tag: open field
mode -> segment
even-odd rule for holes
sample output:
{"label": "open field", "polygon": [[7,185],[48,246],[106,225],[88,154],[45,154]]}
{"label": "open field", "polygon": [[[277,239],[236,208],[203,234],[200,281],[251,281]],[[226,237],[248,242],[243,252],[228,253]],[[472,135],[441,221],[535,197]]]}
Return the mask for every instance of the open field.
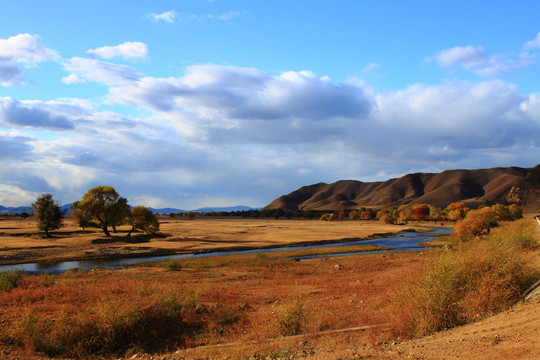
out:
{"label": "open field", "polygon": [[[55,355],[60,341],[72,341],[69,357],[91,358],[85,346],[96,339],[83,336],[102,326],[107,337],[119,339],[115,331],[130,335],[128,318],[138,319],[136,310],[152,307],[149,299],[177,296],[182,313],[178,320],[182,330],[174,334],[159,332],[160,327],[168,328],[165,320],[158,320],[159,327],[147,333],[142,345],[125,344],[113,354],[96,354],[103,358],[172,359],[408,359],[457,359],[465,353],[476,359],[536,359],[538,354],[540,304],[537,299],[526,305],[519,305],[499,316],[424,338],[403,342],[387,339],[388,314],[384,310],[392,296],[405,280],[422,272],[426,253],[372,254],[335,259],[329,258],[295,261],[259,253],[211,258],[177,260],[176,271],[170,271],[159,263],[117,271],[98,270],[86,273],[71,272],[58,276],[24,276],[17,287],[9,291],[0,291],[0,321],[4,330],[0,352],[5,359],[43,359],[42,350]],[[121,330],[115,328],[115,315],[123,319]],[[22,342],[10,345],[9,336]],[[105,339],[98,338],[100,346],[108,344]],[[74,341],[73,336],[83,337],[79,342]],[[136,328],[144,325],[135,322]]]}
{"label": "open field", "polygon": [[[445,254],[469,254],[459,250],[435,250],[409,253],[383,253],[337,258],[328,257],[291,262],[289,252],[259,253],[176,260],[142,264],[123,270],[69,271],[61,275],[16,275],[0,279],[9,285],[0,290],[0,359],[88,358],[115,359],[329,359],[458,359],[464,357],[478,359],[538,359],[540,345],[540,296],[496,316],[421,338],[406,341],[395,336],[395,297],[411,279],[420,279],[434,260]],[[54,239],[43,239],[27,224],[26,231],[14,227],[23,220],[0,222],[1,232],[11,231],[12,246],[22,248],[28,240],[66,252],[81,247],[126,249],[142,246],[151,251],[156,244],[183,244],[182,240],[200,250],[231,247],[237,235],[244,240],[236,246],[263,246],[323,240],[336,240],[406,229],[402,226],[383,225],[376,222],[345,222],[323,223],[316,221],[213,219],[190,220],[165,219],[161,236],[152,239],[140,234],[135,238],[139,243],[128,243],[124,229],[110,240],[96,231],[83,232],[80,239],[65,228],[57,232]],[[524,220],[493,231],[489,237],[508,236],[527,246],[525,257],[530,260],[531,269],[540,269],[538,249],[540,230],[534,221]],[[483,261],[485,251],[483,247],[473,254],[478,261]]]}
{"label": "open field", "polygon": [[40,261],[55,261],[73,259],[108,258],[118,256],[140,256],[183,253],[200,251],[227,250],[247,248],[258,248],[310,243],[325,241],[339,241],[343,239],[364,239],[380,234],[396,233],[412,229],[425,230],[426,226],[433,227],[438,225],[431,223],[420,225],[402,226],[383,224],[376,221],[347,221],[321,222],[317,220],[287,220],[215,219],[200,219],[188,220],[163,217],[160,221],[160,232],[154,236],[135,232],[131,237],[125,237],[129,229],[125,226],[118,228],[118,233],[113,233],[111,238],[106,237],[100,229],[89,229],[83,230],[70,219],[66,219],[64,228],[52,232],[53,238],[47,238],[38,232],[34,219],[12,219],[8,218],[0,220],[0,264]]}

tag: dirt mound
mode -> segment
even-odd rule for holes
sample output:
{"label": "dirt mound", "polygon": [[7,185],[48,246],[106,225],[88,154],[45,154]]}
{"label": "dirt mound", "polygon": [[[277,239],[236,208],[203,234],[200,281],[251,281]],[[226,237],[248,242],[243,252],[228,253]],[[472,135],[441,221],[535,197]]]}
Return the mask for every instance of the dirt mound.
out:
{"label": "dirt mound", "polygon": [[521,203],[527,203],[533,207],[540,208],[540,179],[540,165],[533,169],[515,167],[472,170],[450,170],[439,173],[421,173],[409,174],[402,177],[381,182],[364,182],[353,180],[343,180],[330,184],[320,183],[303,187],[287,195],[282,196],[265,207],[265,209],[282,208],[286,210],[339,210],[347,208],[358,208],[362,207],[381,208],[405,204],[417,204],[424,203],[443,208],[451,203],[459,201],[467,203],[470,207],[477,207],[488,202],[504,200]]}

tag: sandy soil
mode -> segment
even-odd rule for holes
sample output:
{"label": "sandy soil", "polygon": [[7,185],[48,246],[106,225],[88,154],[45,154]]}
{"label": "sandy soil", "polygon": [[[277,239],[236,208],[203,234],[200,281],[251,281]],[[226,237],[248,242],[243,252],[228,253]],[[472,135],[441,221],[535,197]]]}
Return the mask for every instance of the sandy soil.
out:
{"label": "sandy soil", "polygon": [[415,228],[425,230],[425,226],[437,226],[432,223],[427,223],[422,226],[402,226],[381,224],[377,221],[347,221],[321,222],[317,220],[305,220],[299,221],[287,220],[217,219],[197,219],[193,220],[173,219],[167,217],[160,219],[160,233],[153,237],[139,232],[127,237],[128,227],[122,226],[109,239],[98,229],[80,229],[71,219],[66,220],[64,228],[52,232],[53,237],[48,239],[37,231],[35,222],[31,219],[0,219],[0,264],[9,264],[38,261],[54,261],[73,259],[108,258],[118,256],[138,256],[246,248],[257,248],[324,241],[337,241],[350,238],[364,239],[378,234],[395,233]]}

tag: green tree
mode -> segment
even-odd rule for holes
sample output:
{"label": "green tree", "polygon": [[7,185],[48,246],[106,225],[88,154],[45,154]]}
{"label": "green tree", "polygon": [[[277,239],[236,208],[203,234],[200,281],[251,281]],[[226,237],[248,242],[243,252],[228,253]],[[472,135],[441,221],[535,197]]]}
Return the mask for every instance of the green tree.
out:
{"label": "green tree", "polygon": [[153,234],[159,231],[159,223],[157,217],[151,210],[144,206],[135,206],[130,212],[128,219],[128,221],[132,227],[127,236],[131,236],[132,230],[139,229],[143,231],[148,234]]}
{"label": "green tree", "polygon": [[91,189],[84,195],[82,200],[74,202],[70,208],[77,211],[79,219],[83,219],[88,224],[101,228],[106,236],[111,236],[108,227],[110,226],[114,228],[125,222],[129,214],[130,208],[126,199],[120,196],[112,186],[98,186]]}
{"label": "green tree", "polygon": [[36,201],[31,205],[35,212],[38,228],[40,231],[44,231],[47,237],[51,237],[48,230],[52,230],[59,229],[62,225],[62,220],[64,216],[64,212],[60,208],[60,204],[52,198],[52,194],[48,193],[42,195],[36,199]]}

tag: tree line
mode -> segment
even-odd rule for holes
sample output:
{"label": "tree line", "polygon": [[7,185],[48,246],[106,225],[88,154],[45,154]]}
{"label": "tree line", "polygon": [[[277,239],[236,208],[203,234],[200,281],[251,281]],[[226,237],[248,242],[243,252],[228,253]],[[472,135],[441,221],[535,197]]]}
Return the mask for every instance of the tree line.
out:
{"label": "tree line", "polygon": [[[131,234],[136,228],[150,234],[156,233],[159,229],[159,223],[157,217],[151,210],[144,206],[136,206],[131,208],[126,198],[120,196],[114,188],[110,186],[98,186],[91,189],[84,195],[82,200],[74,202],[71,206],[72,216],[83,229],[91,227],[96,228],[100,228],[106,236],[111,236],[109,228],[116,232],[116,227],[126,224],[132,225],[127,235],[131,237]],[[49,231],[61,228],[63,225],[63,220],[66,212],[61,210],[59,202],[53,199],[52,193],[40,195],[32,205],[35,213],[38,229],[44,232],[47,237],[51,236]]]}

